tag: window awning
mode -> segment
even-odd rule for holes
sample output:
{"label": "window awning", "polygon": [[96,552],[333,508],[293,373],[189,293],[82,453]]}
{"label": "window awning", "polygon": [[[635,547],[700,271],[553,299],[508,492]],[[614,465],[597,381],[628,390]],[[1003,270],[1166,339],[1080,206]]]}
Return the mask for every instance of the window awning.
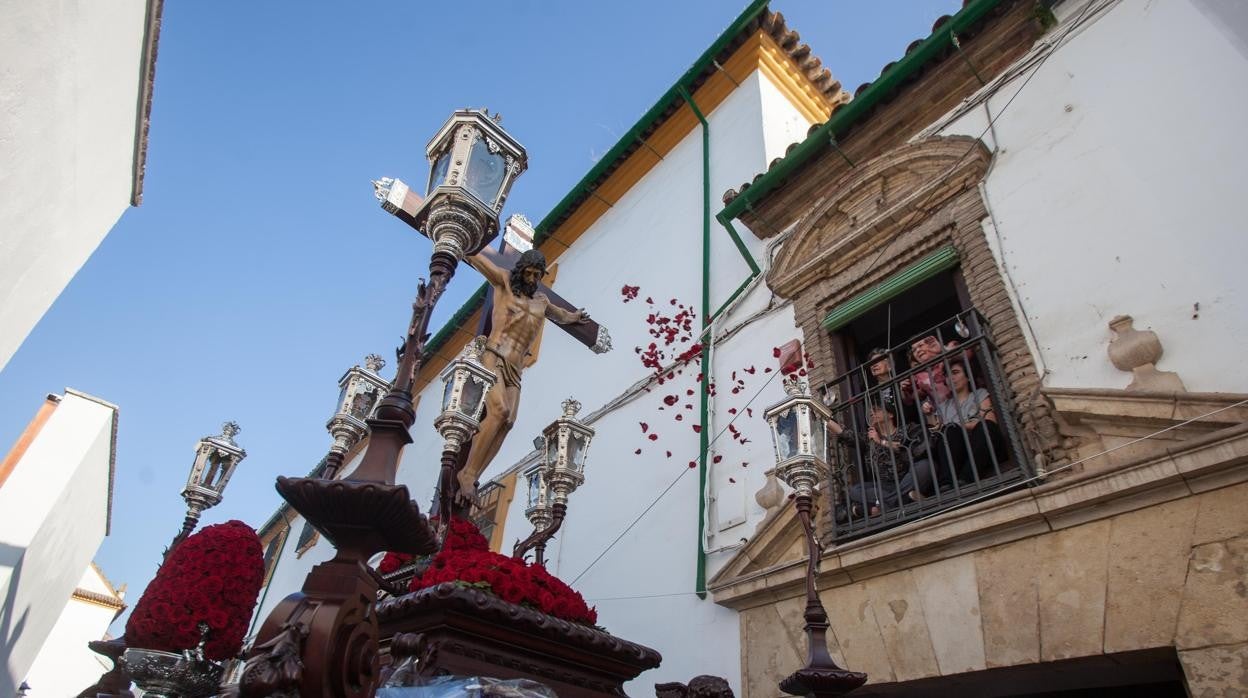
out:
{"label": "window awning", "polygon": [[933,252],[869,289],[858,294],[835,307],[822,321],[823,327],[830,331],[838,330],[876,306],[897,296],[924,281],[957,265],[959,260],[956,248],[952,245],[947,245]]}

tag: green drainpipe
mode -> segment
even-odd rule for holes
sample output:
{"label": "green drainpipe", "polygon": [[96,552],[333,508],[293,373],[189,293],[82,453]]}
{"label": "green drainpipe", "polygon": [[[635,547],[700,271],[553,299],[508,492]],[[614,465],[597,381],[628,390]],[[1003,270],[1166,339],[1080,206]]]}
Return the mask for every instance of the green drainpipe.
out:
{"label": "green drainpipe", "polygon": [[703,196],[701,317],[701,351],[700,424],[702,428],[699,434],[697,551],[695,591],[701,600],[706,598],[706,557],[704,535],[706,516],[706,490],[708,475],[709,430],[706,428],[709,414],[710,350],[713,339],[710,332],[710,219],[710,179],[709,124],[692,97],[684,87],[680,85],[679,92],[697,118],[701,126],[703,153]]}

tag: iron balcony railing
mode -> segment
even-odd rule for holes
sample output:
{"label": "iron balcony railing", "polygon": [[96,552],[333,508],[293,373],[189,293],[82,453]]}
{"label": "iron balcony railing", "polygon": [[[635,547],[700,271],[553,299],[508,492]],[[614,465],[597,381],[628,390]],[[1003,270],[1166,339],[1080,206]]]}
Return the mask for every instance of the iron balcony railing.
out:
{"label": "iron balcony railing", "polygon": [[[1034,472],[1012,410],[1004,376],[987,322],[972,308],[887,350],[887,357],[874,358],[824,385],[823,397],[836,422],[829,428],[839,435],[830,455],[834,537],[838,541],[850,540],[1021,485]],[[888,369],[871,369],[886,358]]]}

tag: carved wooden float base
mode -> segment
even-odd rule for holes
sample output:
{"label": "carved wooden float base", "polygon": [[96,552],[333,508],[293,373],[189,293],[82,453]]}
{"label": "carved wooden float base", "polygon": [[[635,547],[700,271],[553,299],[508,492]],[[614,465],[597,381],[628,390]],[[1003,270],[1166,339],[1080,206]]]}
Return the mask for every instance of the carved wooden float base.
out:
{"label": "carved wooden float base", "polygon": [[511,604],[481,590],[450,584],[443,584],[380,602],[377,607],[383,647],[389,647],[392,664],[415,656],[419,676],[457,675],[495,677],[505,679],[526,678],[548,685],[562,698],[624,696],[622,684],[659,665],[662,659],[658,651],[621,639],[594,628],[564,621],[528,608]]}

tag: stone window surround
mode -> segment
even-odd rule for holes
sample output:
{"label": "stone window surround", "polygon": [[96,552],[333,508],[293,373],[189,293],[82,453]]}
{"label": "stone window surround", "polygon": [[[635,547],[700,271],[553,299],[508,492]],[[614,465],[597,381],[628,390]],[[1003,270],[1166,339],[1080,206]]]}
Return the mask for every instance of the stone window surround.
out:
{"label": "stone window surround", "polygon": [[1066,457],[1051,408],[1040,395],[1041,379],[982,224],[989,214],[977,187],[987,172],[992,154],[977,138],[956,136],[929,138],[902,145],[852,169],[822,188],[823,195],[799,220],[766,278],[775,294],[794,302],[796,324],[803,331],[806,347],[816,364],[811,374],[812,384],[824,384],[849,369],[838,356],[837,339],[823,328],[821,322],[834,307],[878,283],[940,247],[952,244],[959,254],[959,269],[970,303],[989,321],[1007,383],[1010,405],[1019,422],[1027,448],[1051,466],[1064,462]]}

